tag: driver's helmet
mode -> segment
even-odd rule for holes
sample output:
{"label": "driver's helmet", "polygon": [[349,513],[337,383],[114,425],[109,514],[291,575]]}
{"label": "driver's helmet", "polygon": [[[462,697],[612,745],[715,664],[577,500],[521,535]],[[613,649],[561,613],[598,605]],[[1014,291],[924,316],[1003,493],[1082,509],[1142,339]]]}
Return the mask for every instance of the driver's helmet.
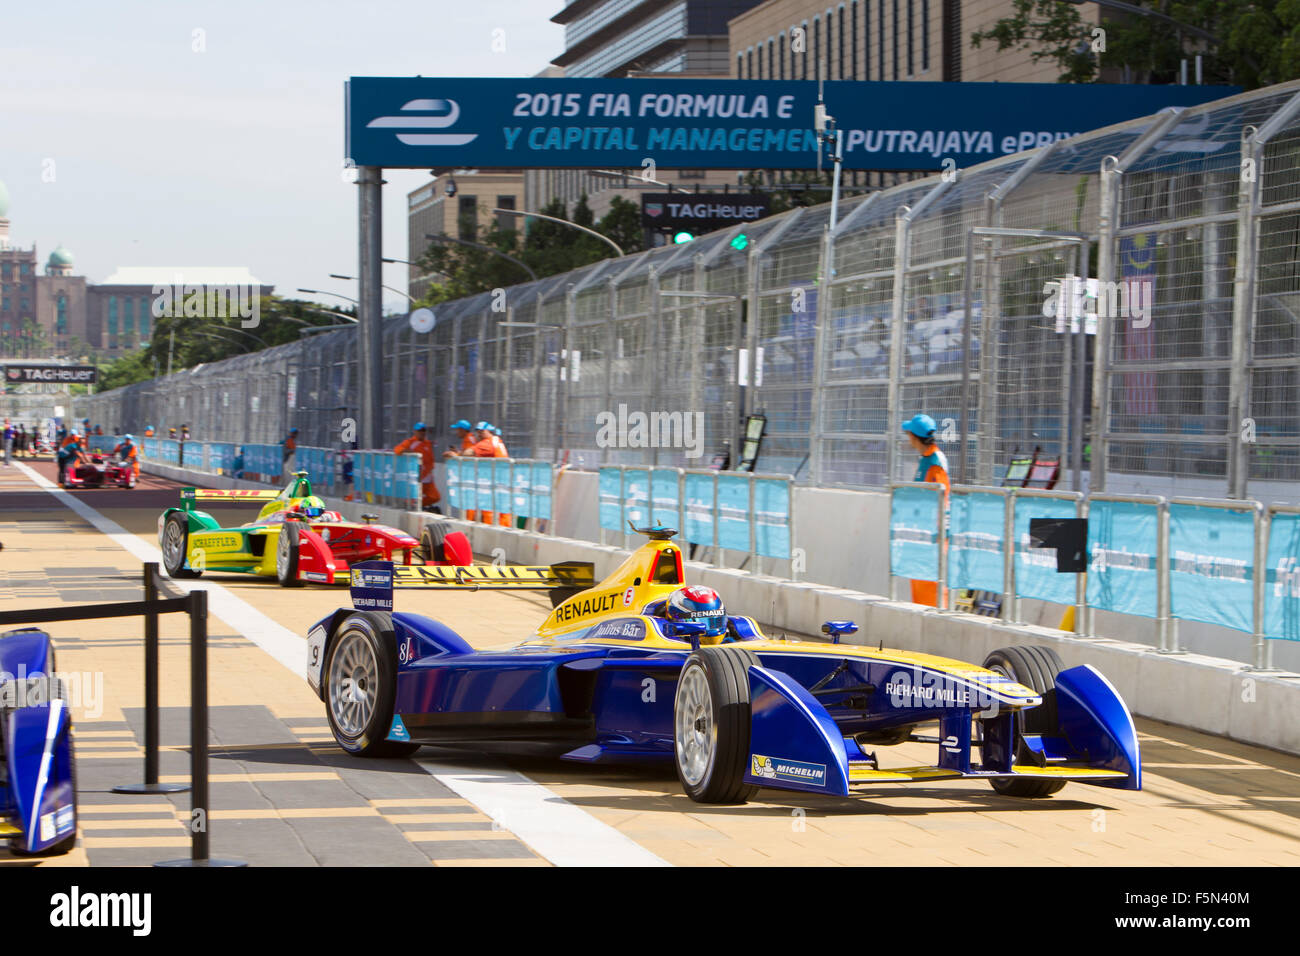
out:
{"label": "driver's helmet", "polygon": [[706,625],[706,637],[717,639],[725,636],[727,627],[727,615],[721,598],[713,589],[701,586],[688,586],[677,589],[669,597],[664,608],[664,616],[669,620],[675,622],[696,622]]}
{"label": "driver's helmet", "polygon": [[294,510],[298,514],[311,518],[319,518],[326,513],[324,503],[319,497],[312,495],[304,497],[300,500]]}

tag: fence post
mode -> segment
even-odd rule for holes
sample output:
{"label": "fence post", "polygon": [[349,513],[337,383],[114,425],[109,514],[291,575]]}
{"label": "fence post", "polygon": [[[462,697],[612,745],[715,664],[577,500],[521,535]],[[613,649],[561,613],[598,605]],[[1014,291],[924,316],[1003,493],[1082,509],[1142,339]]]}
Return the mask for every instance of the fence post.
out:
{"label": "fence post", "polygon": [[1253,579],[1253,622],[1255,650],[1254,661],[1254,670],[1271,670],[1271,647],[1265,635],[1264,624],[1266,580],[1267,576],[1268,544],[1271,538],[1272,510],[1266,523],[1261,512],[1261,507],[1257,504],[1254,513],[1255,537]]}
{"label": "fence post", "polygon": [[208,750],[207,639],[207,590],[196,589],[189,593],[191,677],[191,748],[192,807],[189,825],[191,833],[191,855],[189,859],[166,861],[154,865],[165,867],[242,867],[248,864],[234,860],[211,859],[209,854],[211,821],[208,770]]}
{"label": "fence post", "polygon": [[1009,488],[1005,501],[1004,522],[1003,532],[1004,537],[1003,598],[1001,603],[1000,618],[1004,623],[1012,623],[1015,619],[1014,611],[1015,597],[1015,557],[1017,545],[1015,538],[1015,514],[1016,488]]}
{"label": "fence post", "polygon": [[1173,639],[1174,643],[1171,648],[1170,604],[1171,600],[1171,585],[1169,551],[1169,522],[1168,503],[1163,498],[1157,508],[1158,523],[1157,528],[1157,630],[1160,653],[1176,653],[1176,635]]}

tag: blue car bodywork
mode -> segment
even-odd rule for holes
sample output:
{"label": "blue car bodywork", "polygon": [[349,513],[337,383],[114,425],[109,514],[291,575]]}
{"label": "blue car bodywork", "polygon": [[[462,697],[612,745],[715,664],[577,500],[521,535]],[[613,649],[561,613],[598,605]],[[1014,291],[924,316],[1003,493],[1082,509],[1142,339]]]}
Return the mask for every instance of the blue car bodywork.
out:
{"label": "blue car bodywork", "polygon": [[[366,613],[379,656],[389,656],[391,693],[375,695],[389,743],[456,745],[484,741],[562,743],[564,759],[596,763],[678,761],[695,727],[735,737],[744,763],[742,784],[845,796],[871,784],[963,778],[1038,780],[1058,788],[1067,779],[1099,786],[1140,789],[1141,767],[1137,736],[1130,714],[1114,688],[1090,665],[1060,670],[1046,695],[986,667],[920,653],[839,642],[857,628],[848,622],[827,622],[831,642],[767,638],[750,617],[730,616],[725,643],[701,647],[698,633],[658,616],[663,597],[681,582],[656,561],[666,542],[656,539],[603,582],[561,603],[531,637],[511,649],[477,650],[443,623],[415,613],[339,610],[315,624],[309,635],[308,682],[326,703],[338,741],[354,753],[364,752],[335,719],[341,669],[331,649],[358,613]],[[729,668],[733,685],[696,723],[679,720],[685,669]],[[883,767],[875,749],[909,741],[934,742],[939,756],[933,766]],[[1053,696],[1055,725],[1030,729],[1023,717]],[[918,736],[916,726],[938,721],[938,737]],[[732,724],[723,710],[744,708],[743,726]]]}
{"label": "blue car bodywork", "polygon": [[3,771],[0,781],[0,834],[8,837],[13,851],[30,855],[68,852],[76,841],[76,812],[70,711],[60,682],[54,677],[54,653],[49,635],[37,629],[25,628],[0,635],[0,707]]}

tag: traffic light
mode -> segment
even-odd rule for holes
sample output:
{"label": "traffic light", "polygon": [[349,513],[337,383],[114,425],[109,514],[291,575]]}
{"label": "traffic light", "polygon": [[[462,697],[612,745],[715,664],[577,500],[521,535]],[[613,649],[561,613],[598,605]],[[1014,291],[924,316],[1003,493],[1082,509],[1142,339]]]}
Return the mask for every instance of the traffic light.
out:
{"label": "traffic light", "polygon": [[689,242],[695,238],[692,233],[684,231],[679,231],[673,237],[674,244],[681,244]]}

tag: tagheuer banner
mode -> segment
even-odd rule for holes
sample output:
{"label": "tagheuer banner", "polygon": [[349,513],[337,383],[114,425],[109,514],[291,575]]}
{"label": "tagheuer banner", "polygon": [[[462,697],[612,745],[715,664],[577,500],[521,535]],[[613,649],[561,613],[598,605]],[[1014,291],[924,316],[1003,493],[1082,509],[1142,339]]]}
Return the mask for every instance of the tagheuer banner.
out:
{"label": "tagheuer banner", "polygon": [[97,369],[93,366],[50,366],[5,364],[5,382],[9,385],[36,383],[81,384],[90,385],[97,383]]}
{"label": "tagheuer banner", "polygon": [[740,223],[758,220],[768,215],[769,197],[764,194],[725,194],[721,193],[695,194],[678,192],[674,193],[642,193],[642,224],[644,228],[659,230],[689,229],[700,233]]}

